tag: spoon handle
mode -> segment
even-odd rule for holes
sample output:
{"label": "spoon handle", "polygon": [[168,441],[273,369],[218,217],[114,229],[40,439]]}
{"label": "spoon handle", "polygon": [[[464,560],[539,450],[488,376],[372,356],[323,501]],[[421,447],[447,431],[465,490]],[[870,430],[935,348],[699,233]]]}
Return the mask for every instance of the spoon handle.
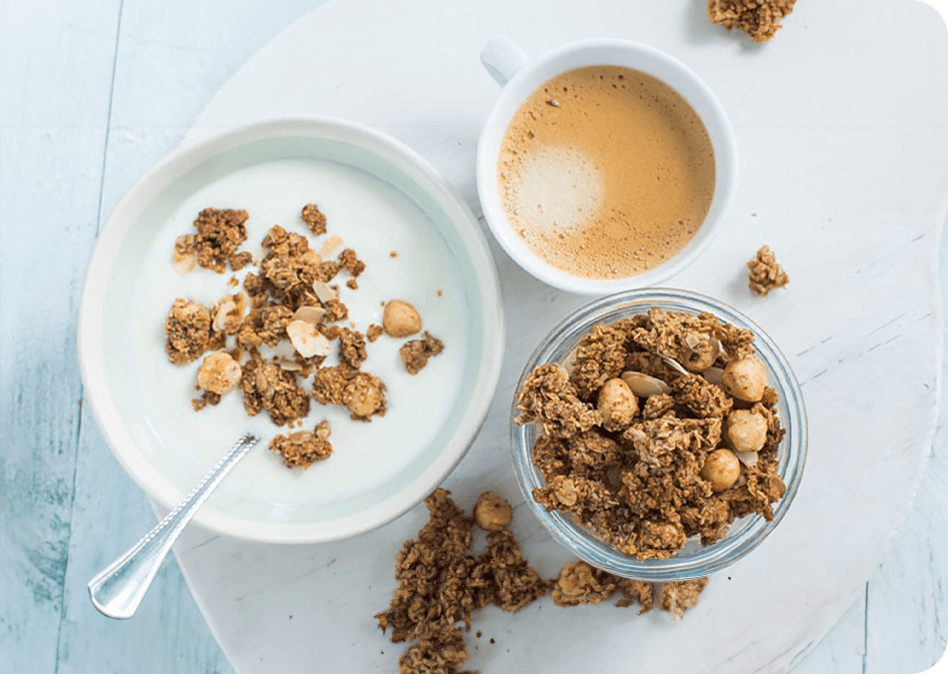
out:
{"label": "spoon handle", "polygon": [[122,556],[93,578],[88,584],[91,600],[95,607],[106,616],[117,619],[128,619],[134,615],[157,573],[162,562],[181,533],[197,511],[232,468],[259,442],[259,438],[249,433],[241,437],[237,442],[163,520]]}

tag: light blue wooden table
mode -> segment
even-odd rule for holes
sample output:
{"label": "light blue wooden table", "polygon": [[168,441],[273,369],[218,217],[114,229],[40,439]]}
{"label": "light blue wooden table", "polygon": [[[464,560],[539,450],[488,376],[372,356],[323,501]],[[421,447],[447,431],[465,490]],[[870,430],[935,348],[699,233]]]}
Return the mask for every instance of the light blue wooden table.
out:
{"label": "light blue wooden table", "polygon": [[[84,588],[88,579],[155,520],[142,492],[123,474],[82,405],[82,389],[75,358],[75,316],[83,273],[101,222],[131,182],[175,145],[218,87],[270,38],[321,0],[162,0],[3,0],[0,4],[0,494],[0,673],[231,672],[187,591],[173,561],[165,565],[135,620],[114,623],[93,611]],[[794,671],[798,674],[910,673],[925,670],[942,654],[948,639],[948,420],[944,412],[932,460],[914,509],[865,593],[818,649]],[[942,286],[948,290],[948,236],[942,242]]]}

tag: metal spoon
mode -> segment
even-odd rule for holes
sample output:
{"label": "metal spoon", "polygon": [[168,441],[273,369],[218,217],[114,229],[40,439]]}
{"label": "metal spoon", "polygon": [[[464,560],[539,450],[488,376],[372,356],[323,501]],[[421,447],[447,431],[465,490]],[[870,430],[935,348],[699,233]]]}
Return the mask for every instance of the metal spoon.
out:
{"label": "metal spoon", "polygon": [[88,585],[91,599],[95,607],[106,616],[117,619],[128,619],[134,615],[147,592],[163,561],[178,537],[197,511],[232,468],[259,442],[259,438],[249,433],[241,437],[237,442],[163,520],[128,551],[91,580]]}

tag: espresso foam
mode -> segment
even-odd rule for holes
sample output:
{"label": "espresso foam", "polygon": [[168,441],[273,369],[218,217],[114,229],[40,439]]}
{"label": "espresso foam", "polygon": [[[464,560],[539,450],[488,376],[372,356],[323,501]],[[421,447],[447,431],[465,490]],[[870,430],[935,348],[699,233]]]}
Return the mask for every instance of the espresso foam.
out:
{"label": "espresso foam", "polygon": [[597,66],[568,71],[539,87],[517,110],[504,136],[498,168],[498,189],[509,223],[535,253],[555,267],[579,276],[608,279],[635,275],[664,263],[687,245],[706,217],[714,193],[715,171],[713,148],[703,123],[686,101],[671,87],[641,71],[611,66]]}
{"label": "espresso foam", "polygon": [[[545,234],[565,234],[577,231],[600,209],[603,189],[602,181],[598,170],[593,163],[577,152],[566,148],[551,147],[542,149],[525,158],[509,181],[509,197],[518,216],[531,222],[533,228],[540,230]],[[525,232],[521,236],[530,236],[530,232]]]}

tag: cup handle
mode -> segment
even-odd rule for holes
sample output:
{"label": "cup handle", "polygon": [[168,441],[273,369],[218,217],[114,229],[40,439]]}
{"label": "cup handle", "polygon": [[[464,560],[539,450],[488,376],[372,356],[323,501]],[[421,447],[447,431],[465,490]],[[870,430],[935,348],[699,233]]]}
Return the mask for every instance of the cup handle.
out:
{"label": "cup handle", "polygon": [[528,55],[508,37],[504,35],[498,35],[490,40],[484,47],[480,55],[481,62],[487,71],[500,86],[504,86],[513,76],[529,59]]}

